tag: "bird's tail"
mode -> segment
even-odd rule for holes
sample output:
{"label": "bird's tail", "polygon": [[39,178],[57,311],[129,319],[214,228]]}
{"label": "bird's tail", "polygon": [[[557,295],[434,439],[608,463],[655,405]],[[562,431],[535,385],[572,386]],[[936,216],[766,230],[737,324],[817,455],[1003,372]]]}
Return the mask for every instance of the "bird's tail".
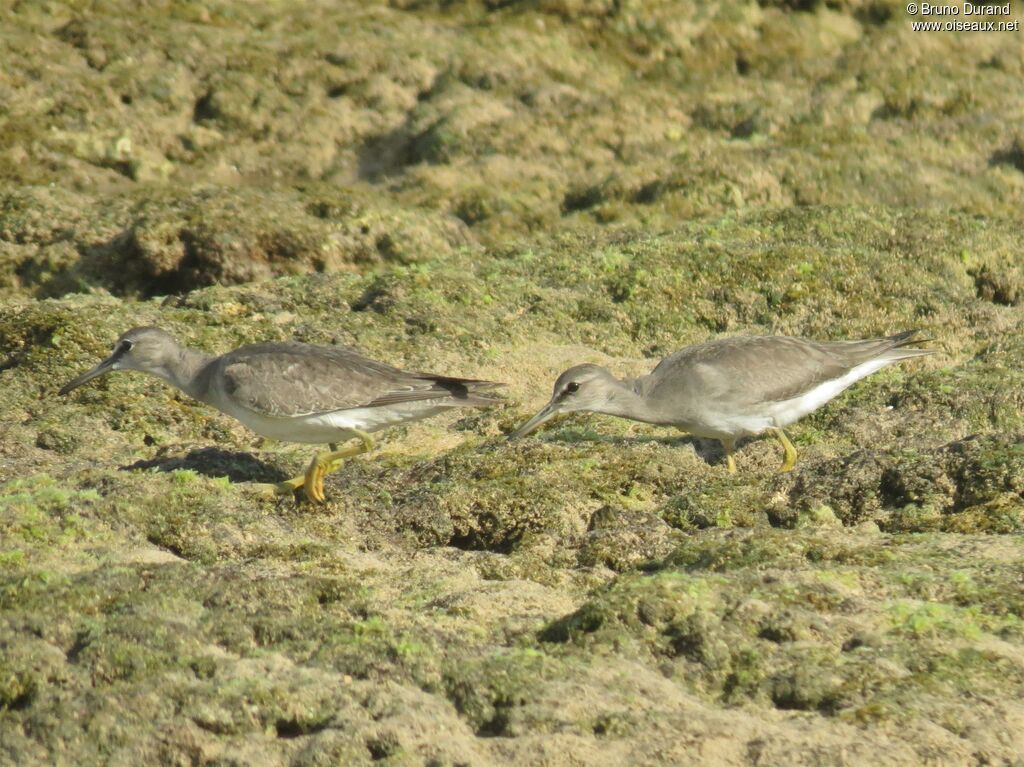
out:
{"label": "bird's tail", "polygon": [[877,356],[893,361],[935,354],[936,350],[911,347],[906,346],[912,343],[924,343],[933,339],[918,337],[919,330],[908,330],[882,339],[887,346]]}
{"label": "bird's tail", "polygon": [[431,376],[435,383],[449,391],[454,400],[453,404],[460,406],[475,406],[484,407],[499,404],[506,400],[493,394],[494,390],[506,387],[504,383],[473,379],[453,378],[437,376]]}
{"label": "bird's tail", "polygon": [[506,387],[504,383],[485,381],[474,381],[467,387],[468,391],[465,403],[469,405],[480,406],[489,406],[501,403],[505,401],[503,397],[497,396],[493,393],[496,389]]}

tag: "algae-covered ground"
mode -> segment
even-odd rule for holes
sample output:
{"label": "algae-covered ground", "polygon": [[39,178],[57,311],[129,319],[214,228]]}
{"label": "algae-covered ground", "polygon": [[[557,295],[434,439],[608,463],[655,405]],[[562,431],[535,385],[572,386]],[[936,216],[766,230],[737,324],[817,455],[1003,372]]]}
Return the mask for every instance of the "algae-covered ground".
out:
{"label": "algae-covered ground", "polygon": [[[226,2],[6,2],[0,12],[0,765],[228,765],[1018,765],[1024,758],[1024,38],[1021,32],[913,32],[903,2],[728,2],[564,0]],[[238,423],[139,373],[107,376],[62,399],[55,390],[106,354],[122,330],[152,323],[209,352],[277,338],[345,344],[402,367],[506,381],[506,404],[394,429],[328,480],[325,505],[266,498],[250,485],[287,478],[307,465],[310,447],[265,445]],[[743,442],[730,476],[717,443],[606,417],[573,416],[516,443],[505,436],[544,403],[560,370],[586,360],[635,376],[678,347],[723,335],[780,333],[840,340],[920,328],[937,355],[885,369],[790,429],[802,458],[793,474],[777,474],[781,451],[771,440]]]}

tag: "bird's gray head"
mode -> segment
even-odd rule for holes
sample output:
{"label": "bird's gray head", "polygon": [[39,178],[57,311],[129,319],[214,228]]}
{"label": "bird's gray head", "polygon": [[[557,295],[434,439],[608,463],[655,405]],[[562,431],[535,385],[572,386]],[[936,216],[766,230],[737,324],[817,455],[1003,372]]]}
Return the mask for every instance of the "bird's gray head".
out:
{"label": "bird's gray head", "polygon": [[84,373],[64,386],[59,392],[62,396],[93,379],[115,370],[137,370],[168,378],[174,361],[180,354],[180,348],[174,338],[166,332],[156,327],[140,327],[131,329],[120,336],[114,345],[111,355],[90,370]]}
{"label": "bird's gray head", "polygon": [[607,412],[609,403],[618,391],[622,390],[622,384],[604,368],[593,364],[583,364],[572,367],[561,374],[554,384],[551,400],[543,409],[511,435],[511,439],[527,435],[558,414],[582,411],[587,412]]}

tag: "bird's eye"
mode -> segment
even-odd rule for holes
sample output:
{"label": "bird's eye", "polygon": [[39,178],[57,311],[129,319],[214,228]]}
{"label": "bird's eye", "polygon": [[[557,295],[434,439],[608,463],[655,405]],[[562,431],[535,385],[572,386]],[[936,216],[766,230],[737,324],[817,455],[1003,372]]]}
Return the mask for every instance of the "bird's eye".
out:
{"label": "bird's eye", "polygon": [[565,391],[570,394],[575,393],[579,390],[579,383],[574,381],[567,384]]}
{"label": "bird's eye", "polygon": [[134,345],[134,343],[128,340],[123,340],[120,345],[120,349],[122,353],[130,352]]}

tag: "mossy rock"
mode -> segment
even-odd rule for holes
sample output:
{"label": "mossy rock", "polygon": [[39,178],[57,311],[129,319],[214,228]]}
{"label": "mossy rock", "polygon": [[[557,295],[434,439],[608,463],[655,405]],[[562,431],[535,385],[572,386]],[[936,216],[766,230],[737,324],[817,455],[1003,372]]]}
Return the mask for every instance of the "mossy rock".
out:
{"label": "mossy rock", "polygon": [[947,530],[1008,533],[1022,530],[1024,498],[1020,479],[1023,475],[1024,437],[1016,433],[972,437],[957,441],[928,452],[897,452],[885,455],[861,453],[823,465],[820,472],[808,472],[798,476],[789,491],[789,503],[773,515],[775,523],[789,526],[796,525],[800,514],[827,505],[847,525],[871,520],[884,530],[901,531]]}

